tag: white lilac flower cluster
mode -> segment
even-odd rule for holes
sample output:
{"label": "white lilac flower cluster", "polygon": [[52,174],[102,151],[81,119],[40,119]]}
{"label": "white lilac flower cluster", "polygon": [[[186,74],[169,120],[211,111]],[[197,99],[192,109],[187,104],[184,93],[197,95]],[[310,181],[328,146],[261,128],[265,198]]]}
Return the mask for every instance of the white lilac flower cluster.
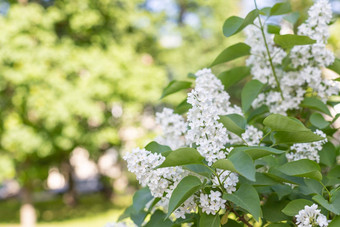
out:
{"label": "white lilac flower cluster", "polygon": [[236,190],[236,186],[239,180],[238,176],[237,174],[227,170],[224,171],[220,170],[216,171],[219,178],[218,178],[215,176],[213,180],[213,185],[217,187],[220,185],[220,181],[222,183],[224,188],[225,188],[226,192],[230,194]]}
{"label": "white lilac flower cluster", "polygon": [[229,99],[229,94],[224,89],[224,87],[219,79],[212,73],[210,69],[204,69],[197,72],[196,86],[188,95],[187,102],[193,106],[188,112],[188,121],[189,129],[186,135],[187,144],[196,144],[197,149],[210,165],[219,159],[224,159],[230,150],[231,149],[225,149],[225,144],[230,143],[230,144],[239,143],[239,138],[227,131],[223,124],[219,122],[219,115],[234,114],[232,113],[242,114],[241,109],[235,106],[231,106]]}
{"label": "white lilac flower cluster", "polygon": [[326,134],[324,133],[320,130],[316,130],[314,133],[322,137],[325,137],[326,139],[319,141],[308,143],[301,143],[293,144],[289,149],[296,152],[290,152],[286,154],[288,161],[294,161],[302,159],[309,159],[315,161],[319,163],[320,159],[318,152],[322,150],[322,145],[326,143],[327,141]]}
{"label": "white lilac flower cluster", "polygon": [[[127,167],[129,171],[135,174],[137,179],[142,186],[147,186],[150,190],[151,194],[155,197],[163,198],[159,205],[166,208],[168,206],[169,200],[174,189],[177,185],[183,178],[190,173],[181,167],[171,167],[154,169],[158,166],[164,162],[165,158],[161,154],[153,153],[144,149],[136,148],[131,152],[125,155],[123,159],[127,161]],[[182,217],[186,214],[196,209],[196,204],[191,200],[187,200],[184,204],[177,209],[174,213],[176,217]]]}
{"label": "white lilac flower cluster", "polygon": [[[255,25],[249,25],[245,30],[246,38],[245,42],[251,47],[251,55],[246,61],[247,66],[251,66],[251,73],[254,79],[258,80],[262,83],[270,85],[273,89],[277,85],[274,77],[272,74],[272,71],[264,40],[261,33],[258,28],[259,24],[258,20],[253,21]],[[277,67],[282,64],[282,60],[286,57],[286,53],[283,49],[274,46],[274,41],[270,34],[266,33],[265,34],[268,48],[272,56],[273,65]]]}
{"label": "white lilac flower cluster", "polygon": [[307,227],[318,226],[323,227],[328,226],[328,221],[325,215],[321,214],[321,213],[316,204],[311,205],[313,206],[305,206],[304,209],[299,211],[299,213],[295,216],[296,220],[296,223],[298,227]]}
{"label": "white lilac flower cluster", "polygon": [[263,132],[259,130],[253,126],[251,125],[247,125],[246,128],[245,132],[241,135],[242,139],[246,142],[248,146],[254,146],[259,145],[260,142],[262,137],[263,137]]}
{"label": "white lilac flower cluster", "polygon": [[222,193],[218,191],[210,191],[210,194],[201,193],[200,196],[200,201],[199,205],[202,209],[202,211],[208,214],[210,214],[215,215],[220,209],[224,209],[225,207],[226,200],[222,199]]}
{"label": "white lilac flower cluster", "polygon": [[156,123],[161,127],[163,134],[163,135],[156,138],[154,140],[160,144],[169,146],[173,150],[184,146],[185,145],[185,141],[184,134],[186,133],[187,129],[187,124],[182,116],[178,114],[175,114],[173,110],[168,108],[164,108],[162,112],[160,112],[156,113]]}
{"label": "white lilac flower cluster", "polygon": [[[327,40],[329,36],[328,25],[331,21],[332,13],[331,7],[328,0],[318,0],[308,11],[309,17],[305,23],[299,26],[298,31],[298,35],[306,35],[317,41],[315,44],[309,45],[295,46],[290,52],[289,58],[294,69],[288,72],[283,71],[281,65],[286,53],[280,48],[274,46],[273,35],[265,34],[269,51],[272,57],[273,65],[283,94],[282,97],[278,89],[278,85],[272,71],[262,35],[257,26],[251,25],[246,28],[246,33],[247,37],[246,42],[251,48],[251,55],[247,61],[247,65],[251,67],[251,72],[254,78],[272,87],[272,89],[259,95],[254,101],[252,105],[255,109],[263,104],[268,106],[271,113],[279,113],[285,115],[288,110],[298,109],[299,105],[302,101],[306,92],[310,88],[325,102],[331,96],[339,93],[340,87],[338,82],[323,78],[321,68],[331,65],[334,61],[334,54],[326,48]],[[257,20],[254,24],[258,24]]]}
{"label": "white lilac flower cluster", "polygon": [[[155,140],[160,144],[166,145],[174,149],[185,146],[195,146],[200,153],[210,165],[219,159],[226,158],[228,153],[233,149],[230,145],[237,144],[242,144],[244,140],[248,145],[258,145],[263,135],[262,131],[258,130],[253,126],[246,126],[246,130],[242,135],[241,139],[227,130],[219,121],[219,115],[236,114],[242,115],[241,107],[236,106],[232,106],[229,100],[229,95],[225,90],[220,80],[212,73],[210,69],[204,69],[197,72],[196,85],[194,89],[189,93],[187,102],[191,104],[192,108],[188,111],[187,122],[181,115],[175,114],[172,109],[164,108],[162,112],[156,114],[156,121],[162,128],[162,135]],[[144,149],[137,148],[124,156],[129,171],[135,174],[137,179],[141,185],[149,187],[150,191],[153,196],[162,198],[158,205],[166,209],[173,191],[179,182],[186,176],[192,173],[180,167],[155,168],[164,162],[165,158],[160,154],[151,152]],[[222,192],[215,190],[219,187],[222,186],[226,192],[230,194],[236,191],[236,186],[239,180],[237,174],[229,171],[216,170],[220,180],[216,178],[209,179],[212,183],[213,190],[208,194],[201,192],[200,196],[195,194],[185,201],[180,207],[175,210],[174,214],[176,218],[185,218],[185,215],[197,209],[197,204],[201,207],[203,211],[209,214],[215,214],[221,209],[225,208],[225,200],[222,199]],[[225,144],[229,144],[227,148]]]}
{"label": "white lilac flower cluster", "polygon": [[180,181],[184,177],[187,175],[187,171],[184,170],[180,167],[172,167],[153,169],[163,163],[165,159],[162,155],[157,153],[153,153],[144,149],[135,148],[132,152],[125,155],[123,159],[127,161],[127,166],[129,171],[135,174],[137,179],[142,186],[148,186],[151,192],[154,197],[163,197],[164,193],[171,191]]}

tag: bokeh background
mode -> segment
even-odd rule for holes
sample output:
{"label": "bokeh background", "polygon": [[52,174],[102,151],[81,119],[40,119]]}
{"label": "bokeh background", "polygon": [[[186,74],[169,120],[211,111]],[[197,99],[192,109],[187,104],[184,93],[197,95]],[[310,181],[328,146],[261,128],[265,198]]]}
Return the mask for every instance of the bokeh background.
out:
{"label": "bokeh background", "polygon": [[[166,106],[172,107],[184,100],[185,94],[179,94],[160,100],[162,89],[173,79],[185,80],[187,75],[209,65],[221,50],[230,45],[243,40],[242,33],[227,39],[221,33],[224,20],[231,15],[243,16],[254,7],[253,0],[0,0],[0,226],[8,227],[24,225],[35,219],[40,227],[78,227],[103,226],[106,222],[115,221],[132,200],[132,194],[139,187],[134,176],[126,171],[122,155],[137,146],[143,146],[156,136],[158,129],[154,120],[154,113]],[[340,57],[340,21],[334,21],[329,47]],[[314,0],[291,0],[292,7],[301,13],[300,23],[305,19],[307,7],[312,4]],[[235,103],[239,102],[241,82],[229,89]],[[261,7],[274,4],[276,0],[256,0]],[[335,19],[340,12],[340,1],[333,0]],[[243,59],[227,64],[243,64]],[[280,23],[277,17],[271,23]]]}

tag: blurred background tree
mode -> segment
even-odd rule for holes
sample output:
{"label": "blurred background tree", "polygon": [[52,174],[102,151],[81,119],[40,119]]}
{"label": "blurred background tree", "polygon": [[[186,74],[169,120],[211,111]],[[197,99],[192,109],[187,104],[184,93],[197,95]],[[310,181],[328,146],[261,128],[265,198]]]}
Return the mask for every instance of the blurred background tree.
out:
{"label": "blurred background tree", "polygon": [[[187,73],[209,64],[212,58],[227,44],[219,33],[224,18],[235,11],[237,5],[218,1],[168,1],[174,12],[154,6],[157,1],[79,0],[34,1],[20,0],[18,1],[2,1],[0,23],[2,34],[0,38],[0,115],[1,167],[0,179],[15,179],[20,183],[21,215],[22,226],[33,226],[36,220],[33,193],[46,190],[46,180],[51,167],[56,167],[61,170],[68,182],[68,191],[66,201],[69,205],[76,205],[76,199],[73,178],[73,168],[70,162],[70,153],[80,147],[90,152],[91,159],[96,160],[109,148],[114,147],[120,150],[129,149],[139,143],[144,144],[150,133],[141,128],[152,129],[153,125],[142,126],[144,114],[152,115],[148,107],[157,104],[163,87],[173,78],[185,78]],[[137,129],[137,135],[131,135],[130,128]],[[180,101],[177,97],[168,100],[173,103]],[[202,39],[206,40],[205,45],[201,45]]]}

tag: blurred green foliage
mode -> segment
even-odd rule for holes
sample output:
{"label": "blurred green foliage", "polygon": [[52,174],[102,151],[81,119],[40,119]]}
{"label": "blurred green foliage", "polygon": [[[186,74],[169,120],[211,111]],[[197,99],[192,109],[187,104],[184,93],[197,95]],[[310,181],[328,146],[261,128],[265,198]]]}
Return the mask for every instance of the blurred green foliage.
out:
{"label": "blurred green foliage", "polygon": [[[120,43],[119,38],[113,39],[101,34],[107,31],[103,28],[97,34],[96,30],[86,32],[84,26],[90,29],[103,20],[98,17],[98,10],[85,9],[91,1],[73,1],[61,8],[57,5],[45,9],[38,4],[18,5],[12,5],[6,17],[0,17],[0,25],[2,29],[2,35],[0,39],[0,98],[1,118],[0,133],[2,154],[7,154],[13,162],[16,172],[16,177],[25,182],[29,182],[33,179],[45,179],[50,165],[59,163],[68,158],[68,154],[78,145],[86,148],[93,153],[106,149],[110,146],[119,146],[121,142],[118,133],[118,128],[125,124],[130,124],[132,119],[141,112],[145,103],[156,101],[166,78],[164,72],[160,67],[145,60],[148,55],[136,53],[134,44],[139,43],[134,40],[139,35],[144,37],[144,33],[131,33],[131,40],[128,34],[123,32],[129,25],[128,19],[116,24],[117,29],[127,37]],[[111,116],[111,108],[114,103],[118,103],[128,114],[116,119]],[[112,15],[118,17],[125,12],[125,8],[110,7]],[[69,17],[70,27],[64,26],[65,31],[61,31],[57,26]],[[105,40],[105,48],[101,41],[96,42],[96,38],[101,37]],[[91,45],[85,45],[86,41],[91,41]],[[73,37],[81,30],[79,36]],[[86,7],[79,11],[80,6]]]}
{"label": "blurred green foliage", "polygon": [[[178,0],[174,1],[180,13],[171,19],[164,11],[156,13],[146,9],[144,0],[121,1],[117,0],[83,0],[23,1],[10,1],[10,7],[6,15],[0,16],[0,25],[2,32],[0,39],[0,143],[1,167],[0,179],[12,177],[19,179],[21,184],[31,188],[42,188],[50,167],[57,166],[68,160],[70,152],[76,147],[80,146],[88,149],[94,159],[111,146],[122,147],[123,143],[119,130],[124,127],[141,125],[141,115],[146,105],[158,103],[162,88],[174,77],[185,77],[187,73],[209,65],[221,46],[227,46],[226,42],[220,34],[220,30],[224,17],[237,13],[238,5],[215,0],[209,1]],[[175,48],[165,48],[160,45],[161,28],[169,24],[173,28],[172,32],[181,36],[182,44]],[[199,27],[194,27],[184,23],[184,14],[193,13],[199,18]],[[115,105],[121,106],[124,113],[119,117],[112,117],[111,108]],[[168,100],[177,102],[182,101],[175,97]]]}

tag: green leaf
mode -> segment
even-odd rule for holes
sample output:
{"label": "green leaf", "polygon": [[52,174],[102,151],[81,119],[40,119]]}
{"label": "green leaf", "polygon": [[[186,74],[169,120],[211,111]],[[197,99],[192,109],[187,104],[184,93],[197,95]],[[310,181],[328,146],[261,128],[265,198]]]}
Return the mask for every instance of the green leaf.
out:
{"label": "green leaf", "polygon": [[329,224],[328,227],[339,227],[340,225],[340,216],[336,216]]}
{"label": "green leaf", "polygon": [[337,165],[331,169],[328,173],[328,176],[331,177],[340,177],[340,165]]}
{"label": "green leaf", "polygon": [[292,192],[292,188],[289,186],[285,184],[279,184],[275,185],[271,187],[277,195],[279,200],[280,200],[284,197],[291,194]]}
{"label": "green leaf", "polygon": [[281,201],[273,194],[272,193],[266,201],[262,208],[263,212],[263,216],[265,220],[272,222],[278,222],[289,219],[289,217],[284,214],[283,214],[281,210],[286,206],[288,202],[287,200],[283,200]]}
{"label": "green leaf", "polygon": [[167,219],[171,214],[174,211],[184,202],[193,194],[200,189],[202,184],[199,178],[198,178],[194,176],[187,176],[182,179],[175,189],[174,189],[169,201],[168,212],[168,213],[166,217]]}
{"label": "green leaf", "polygon": [[146,145],[145,149],[153,153],[158,153],[160,154],[164,152],[171,151],[171,148],[169,146],[161,145],[154,141],[150,142],[150,143]]}
{"label": "green leaf", "polygon": [[252,103],[261,91],[265,85],[260,82],[261,81],[255,80],[251,80],[246,84],[242,90],[241,97],[242,105],[242,109],[244,113],[248,111],[251,106]]}
{"label": "green leaf", "polygon": [[173,151],[169,153],[163,163],[159,166],[156,168],[170,167],[175,166],[179,166],[193,164],[203,164],[203,159],[204,159],[196,149],[192,148],[180,148],[178,149]]}
{"label": "green leaf", "polygon": [[304,208],[306,205],[309,206],[313,205],[313,202],[305,199],[297,199],[288,203],[286,207],[282,210],[283,213],[289,216],[294,216],[298,214],[300,210],[304,209]]}
{"label": "green leaf", "polygon": [[216,168],[233,171],[238,173],[246,178],[251,181],[255,181],[255,174],[256,172],[255,167],[253,161],[249,155],[242,151],[238,151],[231,154],[230,154],[228,159],[221,159],[216,161],[211,167]]}
{"label": "green leaf", "polygon": [[220,225],[220,219],[219,214],[214,215],[210,214],[208,215],[204,211],[200,217],[199,227],[219,227]]}
{"label": "green leaf", "polygon": [[181,90],[190,88],[192,84],[192,82],[186,81],[182,81],[172,80],[168,85],[163,91],[161,98],[163,98],[169,95],[177,92]]}
{"label": "green leaf", "polygon": [[298,189],[302,194],[307,195],[318,194],[322,192],[323,186],[317,180],[311,179],[304,179],[304,185],[299,185]]}
{"label": "green leaf", "polygon": [[340,59],[336,58],[332,65],[331,65],[326,68],[330,69],[340,75]]}
{"label": "green leaf", "polygon": [[285,49],[289,49],[297,45],[307,45],[314,44],[316,41],[312,39],[307,36],[302,36],[290,34],[285,34],[287,35],[275,35],[274,40],[275,43]]}
{"label": "green leaf", "polygon": [[314,196],[313,195],[312,199],[323,207],[329,211],[330,211],[336,214],[336,215],[340,215],[340,210],[336,210],[338,209],[333,205],[335,204],[331,204],[320,195],[319,194]]}
{"label": "green leaf", "polygon": [[197,164],[190,164],[192,165],[187,165],[183,166],[183,168],[188,170],[190,171],[209,178],[213,175],[211,174],[213,174],[211,170],[207,167],[203,165]]}
{"label": "green leaf", "polygon": [[153,199],[153,198],[148,188],[142,188],[135,193],[133,197],[133,204],[127,208],[126,208],[124,212],[118,219],[118,221],[121,221],[126,218],[130,217],[133,222],[138,226],[142,226],[141,225],[148,214],[144,209],[147,203]]}
{"label": "green leaf", "polygon": [[307,131],[287,132],[282,131],[280,132],[276,132],[274,136],[275,142],[277,144],[285,144],[302,143],[313,142],[321,140],[325,139],[324,138],[315,134],[311,131]]}
{"label": "green leaf", "polygon": [[249,184],[255,186],[269,186],[278,184],[278,182],[273,180],[273,179],[264,174],[265,173],[256,172],[255,179],[256,177],[256,181],[254,182],[250,181],[245,178],[241,176],[239,176],[239,181],[241,184],[244,183]]}
{"label": "green leaf", "polygon": [[219,116],[220,118],[218,121],[222,123],[227,130],[239,136],[241,136],[241,134],[245,132],[246,120],[241,116],[237,114],[228,114],[230,115]]}
{"label": "green leaf", "polygon": [[247,122],[249,122],[257,118],[262,116],[264,114],[268,112],[269,112],[268,107],[265,105],[264,105],[260,106],[261,107],[254,109],[256,110],[251,111],[247,120]]}
{"label": "green leaf", "polygon": [[286,182],[288,183],[300,185],[303,184],[303,179],[299,177],[290,176],[283,173],[276,168],[274,167],[273,167],[269,169],[268,173],[266,173],[266,175],[275,180],[279,182]]}
{"label": "green leaf", "polygon": [[255,19],[258,15],[259,13],[257,9],[255,9],[248,13],[248,14],[245,18],[245,19],[235,16],[232,16],[227,19],[226,20],[223,25],[223,34],[227,37],[229,37],[239,32],[243,29],[250,24],[252,24]]}
{"label": "green leaf", "polygon": [[166,216],[166,215],[163,211],[159,210],[156,210],[152,215],[150,218],[150,221],[143,227],[160,227],[158,226],[167,227],[172,227],[173,223],[168,219],[164,220]]}
{"label": "green leaf", "polygon": [[262,15],[269,16],[271,8],[272,7],[265,7],[261,9],[260,10],[260,15]]}
{"label": "green leaf", "polygon": [[162,198],[156,197],[158,198],[154,198],[154,199],[148,208],[148,212],[150,213],[154,207],[161,199]]}
{"label": "green leaf", "polygon": [[247,76],[250,75],[250,68],[245,66],[239,66],[241,67],[237,67],[230,69],[232,70],[225,71],[219,74],[218,77],[221,81],[224,86],[225,90],[226,89],[235,84]]}
{"label": "green leaf", "polygon": [[267,26],[267,32],[271,34],[280,34],[281,27],[279,25],[269,24]]}
{"label": "green leaf", "polygon": [[337,113],[333,118],[331,122],[332,123],[333,123],[340,117],[340,113]]}
{"label": "green leaf", "polygon": [[330,122],[326,121],[323,116],[319,113],[313,113],[310,117],[310,121],[312,125],[320,129],[323,129],[329,126],[330,124]]}
{"label": "green leaf", "polygon": [[123,214],[120,215],[118,219],[118,223],[119,222],[125,219],[130,217],[132,213],[133,211],[134,213],[134,210],[132,206],[132,205],[128,207],[124,210]]}
{"label": "green leaf", "polygon": [[274,131],[282,131],[293,132],[297,131],[299,132],[306,131],[310,131],[309,129],[304,126],[301,122],[297,121],[297,119],[293,119],[279,114],[272,114],[270,115],[264,119],[263,124],[266,126],[271,128],[273,132]]}
{"label": "green leaf", "polygon": [[320,100],[314,97],[307,97],[301,102],[300,106],[316,110],[326,114],[330,116],[332,116],[326,104],[325,104]]}
{"label": "green leaf", "polygon": [[216,161],[212,166],[213,168],[217,168],[225,170],[228,170],[234,172],[238,172],[235,167],[233,163],[229,160],[231,159],[220,159]]}
{"label": "green leaf", "polygon": [[283,19],[284,19],[289,22],[293,25],[295,25],[295,24],[298,20],[300,16],[301,15],[297,12],[292,12],[294,13],[291,13],[283,17]]}
{"label": "green leaf", "polygon": [[287,175],[292,176],[301,177],[305,177],[313,179],[320,181],[322,180],[322,176],[320,172],[320,168],[318,164],[316,162],[306,159],[302,159],[300,160],[294,161],[286,163],[283,165],[278,167],[278,170]]}
{"label": "green leaf", "polygon": [[211,65],[210,67],[236,59],[240,57],[249,55],[250,53],[250,46],[244,43],[238,43],[228,47],[220,53]]}
{"label": "green leaf", "polygon": [[184,100],[179,104],[178,105],[174,110],[174,113],[181,114],[186,113],[191,107],[192,109],[192,105],[188,103],[187,104],[187,99]]}
{"label": "green leaf", "polygon": [[332,143],[330,142],[327,143],[323,145],[323,148],[320,152],[319,150],[320,162],[321,163],[329,167],[331,167],[335,164],[336,160],[336,149]]}
{"label": "green leaf", "polygon": [[331,190],[331,197],[330,201],[333,206],[336,209],[338,216],[340,212],[340,193],[339,186],[336,187],[338,188]]}
{"label": "green leaf", "polygon": [[281,3],[276,3],[271,9],[269,14],[270,16],[286,14],[291,12],[291,7],[289,3],[290,2],[279,2]]}
{"label": "green leaf", "polygon": [[239,150],[243,151],[249,155],[254,160],[269,155],[275,155],[284,153],[286,151],[275,149],[275,148],[260,146],[252,146],[248,147],[238,147],[234,148],[232,152],[239,151]]}
{"label": "green leaf", "polygon": [[137,212],[139,212],[144,209],[147,203],[153,199],[153,196],[152,196],[150,191],[149,188],[145,187],[136,192],[133,197],[133,209]]}
{"label": "green leaf", "polygon": [[223,194],[223,198],[232,202],[236,205],[244,209],[250,213],[255,219],[255,220],[259,221],[260,217],[262,217],[262,213],[260,204],[260,200],[257,192],[253,186],[246,184],[242,184],[237,191],[232,194]]}
{"label": "green leaf", "polygon": [[191,79],[196,79],[196,75],[193,73],[189,73],[188,72],[187,77]]}
{"label": "green leaf", "polygon": [[141,226],[145,219],[148,213],[145,211],[141,211],[137,213],[133,212],[130,215],[131,220],[138,226]]}

